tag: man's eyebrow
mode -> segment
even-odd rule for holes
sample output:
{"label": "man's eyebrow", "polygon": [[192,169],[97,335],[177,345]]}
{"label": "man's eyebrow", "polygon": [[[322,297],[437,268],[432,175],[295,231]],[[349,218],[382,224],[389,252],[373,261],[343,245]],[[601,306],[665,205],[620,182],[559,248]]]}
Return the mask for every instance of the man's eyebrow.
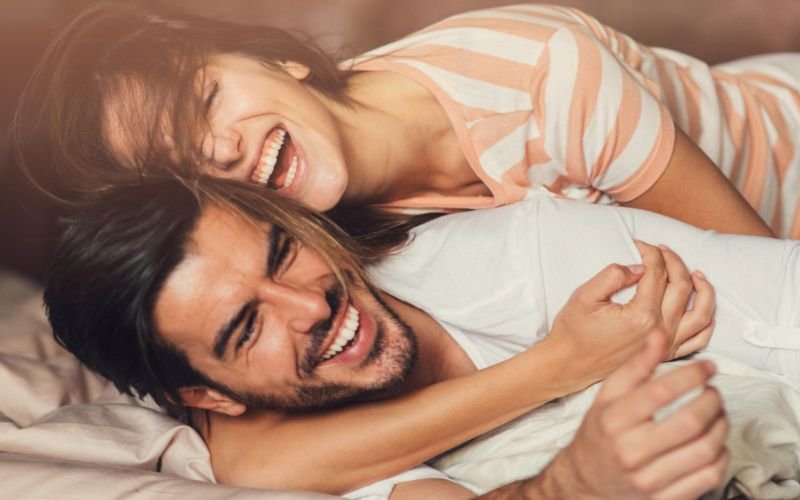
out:
{"label": "man's eyebrow", "polygon": [[[265,265],[265,275],[270,278],[285,258],[288,253],[287,245],[279,245],[286,234],[283,229],[276,225],[271,227],[267,234],[267,257]],[[256,304],[257,300],[251,300],[242,306],[232,319],[218,331],[213,344],[213,353],[215,358],[222,359],[227,349],[229,341],[244,319],[247,314]]]}
{"label": "man's eyebrow", "polygon": [[213,351],[214,357],[221,360],[227,349],[228,344],[231,337],[243,320],[250,309],[255,306],[256,302],[255,300],[250,300],[240,308],[236,314],[227,324],[220,328],[215,338],[213,346]]}
{"label": "man's eyebrow", "polygon": [[291,238],[284,229],[277,225],[273,225],[267,235],[268,247],[268,251],[266,267],[266,276],[269,278],[273,277],[276,272],[289,254],[291,249]]}

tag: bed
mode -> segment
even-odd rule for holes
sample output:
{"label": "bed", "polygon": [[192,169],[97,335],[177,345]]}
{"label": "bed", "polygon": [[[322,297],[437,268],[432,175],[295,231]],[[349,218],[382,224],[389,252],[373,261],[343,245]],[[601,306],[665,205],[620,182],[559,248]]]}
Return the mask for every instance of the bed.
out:
{"label": "bed", "polygon": [[[54,343],[41,307],[40,289],[16,275],[0,271],[0,388],[0,478],[3,498],[50,498],[67,499],[116,498],[162,498],[291,500],[334,497],[303,492],[265,491],[216,485],[207,450],[197,432],[169,418],[152,403],[120,395],[111,385],[81,367],[77,361]],[[734,455],[728,473],[727,487],[713,493],[710,497],[800,498],[800,385],[717,357],[719,373],[715,381],[725,398],[732,425],[729,446]],[[537,473],[571,439],[598,388],[594,387],[554,402],[436,460],[435,465],[453,477],[472,484],[481,491]]]}

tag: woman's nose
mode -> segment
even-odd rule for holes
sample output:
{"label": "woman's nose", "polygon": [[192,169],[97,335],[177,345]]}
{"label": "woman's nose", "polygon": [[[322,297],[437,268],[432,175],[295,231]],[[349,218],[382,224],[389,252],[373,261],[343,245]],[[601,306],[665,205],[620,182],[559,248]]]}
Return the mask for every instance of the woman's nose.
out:
{"label": "woman's nose", "polygon": [[242,144],[241,135],[234,131],[224,132],[226,133],[213,134],[209,134],[204,141],[202,148],[203,156],[212,161],[215,168],[226,171],[233,165],[243,157]]}

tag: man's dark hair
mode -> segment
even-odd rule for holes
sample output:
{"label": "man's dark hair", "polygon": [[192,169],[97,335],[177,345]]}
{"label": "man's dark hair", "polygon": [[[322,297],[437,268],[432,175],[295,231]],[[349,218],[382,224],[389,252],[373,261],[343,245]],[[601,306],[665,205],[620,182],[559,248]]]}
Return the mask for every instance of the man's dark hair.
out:
{"label": "man's dark hair", "polygon": [[191,367],[185,355],[160,339],[154,330],[152,318],[155,302],[169,274],[184,258],[187,242],[202,209],[189,189],[175,189],[175,183],[154,183],[146,187],[147,197],[142,196],[142,189],[117,189],[82,206],[68,219],[46,276],[45,307],[57,341],[74,354],[89,368],[111,381],[122,392],[143,397],[149,395],[176,415],[182,409],[177,389],[184,386],[207,385],[210,381]]}
{"label": "man's dark hair", "polygon": [[[325,217],[262,187],[224,179],[201,177],[191,182],[171,177],[152,177],[133,184],[117,186],[76,205],[71,215],[63,221],[64,228],[46,276],[44,303],[57,341],[89,368],[111,381],[122,392],[141,397],[150,396],[177,417],[185,416],[178,389],[201,384],[229,394],[229,389],[211,380],[191,366],[185,353],[162,338],[155,329],[153,316],[155,304],[168,277],[185,258],[194,229],[205,207],[212,205],[222,208],[245,222],[258,226],[268,223],[281,228],[295,241],[316,251],[336,275],[343,286],[347,286],[346,274],[356,276],[368,284],[363,265],[380,259],[389,249],[386,238],[380,238],[374,249],[356,242]],[[406,238],[406,233],[397,233],[393,241],[399,246]]]}

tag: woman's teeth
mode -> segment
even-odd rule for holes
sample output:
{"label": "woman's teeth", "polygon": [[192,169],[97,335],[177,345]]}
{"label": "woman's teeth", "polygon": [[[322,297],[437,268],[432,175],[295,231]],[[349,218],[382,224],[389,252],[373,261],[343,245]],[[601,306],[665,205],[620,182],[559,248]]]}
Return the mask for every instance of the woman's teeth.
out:
{"label": "woman's teeth", "polygon": [[296,174],[298,163],[298,158],[295,154],[292,158],[290,166],[287,172],[285,180],[282,187],[287,187],[291,185],[293,181]]}
{"label": "woman's teeth", "polygon": [[286,131],[279,128],[277,135],[269,145],[266,145],[262,151],[262,157],[252,177],[257,182],[263,185],[267,184],[276,166],[280,151],[285,141],[286,135]]}
{"label": "woman's teeth", "polygon": [[341,352],[345,347],[349,343],[355,338],[359,325],[359,313],[357,309],[351,305],[348,306],[346,317],[333,342],[320,359],[320,361],[326,361],[332,358]]}
{"label": "woman's teeth", "polygon": [[[261,158],[251,177],[252,181],[264,186],[268,186],[274,189],[284,189],[289,187],[295,179],[300,161],[296,153],[291,150],[292,154],[288,168],[285,169],[286,172],[280,185],[277,184],[280,179],[281,174],[275,172],[278,165],[282,150],[286,144],[288,134],[285,129],[279,128],[270,143],[264,145]],[[284,155],[289,154],[289,152],[284,152]],[[274,174],[276,178],[271,180]]]}

